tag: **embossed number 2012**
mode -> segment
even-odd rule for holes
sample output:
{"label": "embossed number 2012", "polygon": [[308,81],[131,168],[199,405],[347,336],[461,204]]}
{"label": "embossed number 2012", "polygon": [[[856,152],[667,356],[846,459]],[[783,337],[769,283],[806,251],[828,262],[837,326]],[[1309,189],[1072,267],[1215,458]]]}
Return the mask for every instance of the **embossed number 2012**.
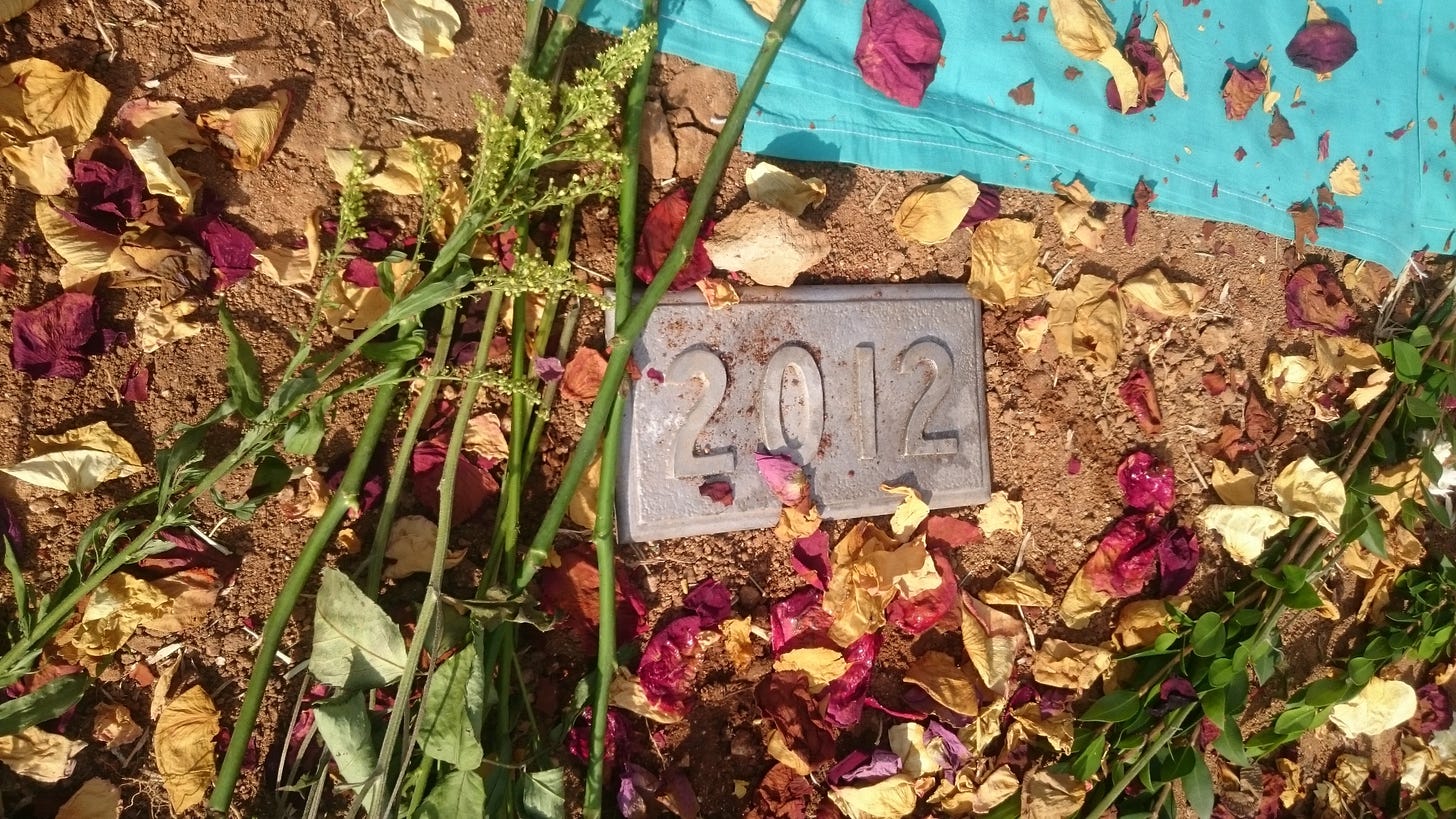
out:
{"label": "embossed number 2012", "polygon": [[[807,463],[817,453],[824,432],[824,392],[822,376],[812,354],[802,345],[791,343],[780,347],[769,360],[761,386],[758,412],[763,428],[763,442],[772,451],[793,453],[799,463]],[[674,439],[672,469],[675,478],[732,473],[737,462],[731,450],[698,455],[695,444],[725,395],[728,373],[722,360],[708,349],[698,348],[681,353],[668,368],[667,379],[677,384],[701,379],[703,387]],[[900,451],[907,456],[954,454],[960,445],[955,431],[932,433],[927,429],[934,414],[952,388],[954,361],[942,343],[921,339],[896,356],[900,375],[928,370],[929,380],[909,413]],[[856,348],[853,356],[857,446],[861,460],[878,457],[877,419],[874,347],[864,343]],[[797,404],[795,434],[791,438],[786,426],[785,412]],[[793,405],[785,402],[786,379],[797,394]]]}

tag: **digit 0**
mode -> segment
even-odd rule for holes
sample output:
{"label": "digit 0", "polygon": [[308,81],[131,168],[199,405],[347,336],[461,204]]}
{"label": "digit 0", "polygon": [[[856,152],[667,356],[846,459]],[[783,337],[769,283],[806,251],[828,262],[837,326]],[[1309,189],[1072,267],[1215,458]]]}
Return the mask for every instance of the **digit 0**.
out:
{"label": "digit 0", "polygon": [[[799,464],[806,464],[817,455],[823,437],[825,417],[823,380],[813,354],[802,345],[791,343],[782,346],[772,355],[766,366],[759,408],[764,443],[770,452],[791,453]],[[799,387],[797,434],[790,438],[786,427],[785,384]]]}

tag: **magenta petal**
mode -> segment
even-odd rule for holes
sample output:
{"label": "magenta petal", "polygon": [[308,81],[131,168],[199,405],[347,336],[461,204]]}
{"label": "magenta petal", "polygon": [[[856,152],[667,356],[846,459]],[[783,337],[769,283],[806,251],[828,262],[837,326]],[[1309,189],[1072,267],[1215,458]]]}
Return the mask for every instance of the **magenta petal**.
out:
{"label": "magenta petal", "polygon": [[99,306],[92,295],[80,293],[63,293],[54,299],[30,310],[16,309],[12,324],[11,362],[14,368],[37,378],[56,378],[81,379],[90,369],[89,358],[104,351],[105,343],[98,330]]}
{"label": "magenta petal", "polygon": [[1293,64],[1320,74],[1329,73],[1345,64],[1357,51],[1356,39],[1352,31],[1345,24],[1329,19],[1308,22],[1301,28],[1286,47],[1286,54]]}
{"label": "magenta petal", "polygon": [[534,359],[534,366],[536,374],[543,382],[550,383],[559,381],[564,373],[564,366],[558,358],[552,357],[539,357]]}
{"label": "magenta petal", "polygon": [[251,274],[259,262],[251,256],[257,248],[256,242],[245,232],[222,219],[219,215],[212,214],[189,219],[178,229],[204,248],[212,259],[214,274],[211,287],[214,292],[224,289]]}
{"label": "magenta petal", "polygon": [[882,634],[877,632],[863,635],[845,650],[844,655],[847,665],[846,672],[827,686],[825,700],[825,716],[830,723],[838,727],[845,728],[858,724],[864,707],[871,676],[883,638]]}
{"label": "magenta petal", "polygon": [[[452,512],[452,523],[458,524],[468,519],[478,512],[488,498],[493,497],[499,490],[499,484],[488,469],[495,464],[487,459],[479,459],[463,453],[457,465]],[[437,516],[440,509],[440,483],[443,476],[447,444],[436,438],[417,444],[411,456],[412,489],[417,500]]]}
{"label": "magenta petal", "polygon": [[818,589],[822,590],[826,587],[829,580],[831,568],[829,539],[827,533],[822,530],[817,530],[808,536],[795,540],[791,554],[791,566],[806,582]]}
{"label": "magenta petal", "polygon": [[713,578],[706,578],[698,583],[683,599],[683,606],[701,619],[703,628],[715,628],[732,614],[732,595],[720,582]]}
{"label": "magenta petal", "polygon": [[904,0],[868,0],[863,9],[861,35],[856,48],[854,59],[866,83],[889,98],[909,107],[919,107],[940,62],[943,37],[932,18]]}
{"label": "magenta petal", "polygon": [[784,506],[796,506],[808,493],[808,483],[802,469],[787,456],[758,453],[754,453],[757,468],[768,487]]}
{"label": "magenta petal", "polygon": [[961,222],[961,227],[973,227],[983,222],[998,218],[1001,213],[1001,205],[1000,188],[989,184],[981,184],[979,188],[979,195]]}
{"label": "magenta petal", "polygon": [[1166,597],[1180,593],[1192,579],[1199,563],[1200,549],[1196,534],[1187,527],[1178,527],[1162,534],[1156,548],[1159,567],[1159,596]]}
{"label": "magenta petal", "polygon": [[134,362],[128,370],[128,374],[121,388],[121,395],[124,400],[134,403],[141,403],[147,401],[149,394],[150,371],[147,366],[140,362]]}
{"label": "magenta petal", "polygon": [[[649,211],[643,225],[634,262],[634,274],[645,283],[651,283],[667,258],[685,221],[691,198],[691,191],[686,186],[678,188],[657,202]],[[691,287],[711,273],[713,268],[702,237],[710,230],[706,227],[696,240],[690,257],[679,270],[670,289],[676,291]]]}
{"label": "magenta petal", "polygon": [[926,738],[935,738],[941,741],[943,753],[940,761],[942,772],[947,775],[952,775],[971,759],[971,754],[955,732],[936,720],[931,720],[926,724]]}
{"label": "magenta petal", "polygon": [[803,647],[807,645],[830,645],[827,632],[834,619],[822,607],[822,594],[813,588],[803,588],[770,606],[771,647],[775,657],[790,647]]}
{"label": "magenta petal", "polygon": [[638,677],[648,700],[657,707],[674,714],[685,715],[696,699],[696,680],[699,663],[699,636],[703,629],[701,619],[693,614],[675,620],[661,629],[648,640],[637,669]]}
{"label": "magenta petal", "polygon": [[[593,715],[591,706],[586,706],[568,733],[567,740],[567,748],[570,754],[583,764],[588,762],[590,754]],[[606,740],[605,755],[606,767],[609,772],[614,768],[614,763],[620,749],[624,747],[627,740],[627,723],[620,709],[608,708],[606,720]]]}
{"label": "magenta petal", "polygon": [[357,286],[367,288],[374,288],[379,286],[378,271],[376,264],[362,257],[354,257],[347,262],[341,277],[346,281]]}
{"label": "magenta petal", "polygon": [[838,787],[852,783],[871,784],[892,776],[901,770],[902,760],[893,752],[883,749],[876,749],[870,752],[859,749],[853,749],[827,772],[826,778],[831,785]]}
{"label": "magenta petal", "polygon": [[1408,723],[1410,728],[1424,738],[1429,739],[1433,733],[1450,728],[1453,723],[1453,715],[1451,698],[1439,685],[1433,683],[1422,686],[1417,692],[1418,700],[1416,714]]}
{"label": "magenta petal", "polygon": [[1123,598],[1140,593],[1152,577],[1156,567],[1158,534],[1150,530],[1148,516],[1141,513],[1130,513],[1114,523],[1101,540],[1097,549],[1082,569],[1084,576],[1095,589],[1115,598]]}
{"label": "magenta petal", "polygon": [[134,565],[131,571],[144,579],[154,580],[194,568],[206,568],[215,571],[221,585],[225,585],[240,566],[241,559],[238,555],[225,553],[209,544],[190,530],[163,529],[158,534],[158,538],[172,545],[169,549],[144,557]]}
{"label": "magenta petal", "polygon": [[1171,468],[1161,463],[1149,453],[1139,451],[1129,454],[1118,467],[1117,480],[1124,493],[1126,504],[1134,509],[1164,514],[1172,509],[1174,502],[1174,474]]}
{"label": "magenta petal", "polygon": [[[0,533],[8,542],[15,555],[17,560],[23,560],[25,542],[23,530],[18,519],[12,515],[4,500],[0,497]],[[3,549],[0,549],[0,554],[3,554]]]}

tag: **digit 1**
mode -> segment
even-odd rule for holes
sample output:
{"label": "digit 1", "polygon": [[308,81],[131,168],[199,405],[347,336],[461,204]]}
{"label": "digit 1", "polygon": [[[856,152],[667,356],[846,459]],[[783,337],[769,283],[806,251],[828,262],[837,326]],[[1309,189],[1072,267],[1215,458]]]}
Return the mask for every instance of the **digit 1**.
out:
{"label": "digit 1", "polygon": [[[785,344],[776,351],[767,363],[760,399],[759,411],[765,444],[770,452],[791,452],[799,464],[805,464],[816,455],[822,441],[824,426],[824,396],[822,378],[814,357],[805,347],[795,344]],[[802,433],[791,445],[784,428],[784,380],[792,374],[797,375],[802,391],[801,409]]]}
{"label": "digit 1", "polygon": [[698,456],[696,449],[697,440],[721,402],[726,391],[728,373],[722,360],[710,350],[697,348],[684,351],[669,366],[665,375],[667,381],[678,383],[701,379],[704,386],[674,438],[671,472],[674,478],[694,477],[733,473],[735,466],[735,456],[732,450]]}
{"label": "digit 1", "polygon": [[877,438],[877,420],[874,346],[868,342],[855,347],[855,369],[854,373],[857,405],[857,440],[860,460],[872,460],[878,457]]}

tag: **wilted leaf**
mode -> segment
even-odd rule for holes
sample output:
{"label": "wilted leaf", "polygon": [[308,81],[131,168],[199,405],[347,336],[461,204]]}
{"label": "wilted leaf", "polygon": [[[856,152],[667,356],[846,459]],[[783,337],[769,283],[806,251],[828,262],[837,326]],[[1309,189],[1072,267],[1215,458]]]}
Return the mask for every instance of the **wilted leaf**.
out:
{"label": "wilted leaf", "polygon": [[1225,550],[1236,560],[1245,565],[1252,565],[1262,553],[1268,538],[1286,529],[1289,524],[1288,516],[1280,512],[1259,506],[1210,505],[1200,512],[1198,519],[1202,525],[1222,536]]}
{"label": "wilted leaf", "polygon": [[1173,620],[1167,609],[1170,605],[1181,611],[1186,611],[1191,603],[1191,598],[1180,596],[1165,600],[1142,600],[1129,602],[1120,610],[1112,636],[1113,643],[1119,651],[1133,651],[1152,644],[1158,636],[1170,630]]}
{"label": "wilted leaf", "polygon": [[1403,725],[1416,715],[1418,700],[1415,689],[1406,682],[1375,677],[1350,700],[1334,706],[1330,714],[1330,722],[1347,736],[1375,736]]}
{"label": "wilted leaf", "polygon": [[987,536],[1003,531],[1020,536],[1023,530],[1023,501],[1010,501],[1007,492],[1001,491],[992,494],[991,498],[977,513],[977,522],[983,535]]}
{"label": "wilted leaf", "polygon": [[816,647],[795,649],[783,653],[774,661],[773,670],[780,672],[803,672],[808,678],[808,689],[810,693],[817,694],[829,684],[843,675],[848,666],[840,652],[833,649]]}
{"label": "wilted leaf", "polygon": [[461,21],[453,6],[446,0],[382,0],[389,27],[406,45],[429,58],[441,58],[451,56],[454,51],[454,38],[460,29]]}
{"label": "wilted leaf", "polygon": [[981,601],[968,595],[963,595],[964,608],[961,620],[961,634],[963,646],[984,687],[989,691],[1001,697],[1006,696],[1016,660],[1027,644],[1024,623],[1016,616],[993,609]]}
{"label": "wilted leaf", "polygon": [[1242,467],[1235,472],[1222,460],[1214,459],[1210,484],[1223,503],[1234,506],[1252,506],[1257,504],[1257,493],[1258,476]]}
{"label": "wilted leaf", "polygon": [[49,136],[56,137],[62,149],[70,149],[88,140],[99,122],[110,96],[105,86],[81,72],[66,70],[44,59],[32,58],[13,62],[0,68],[0,128],[12,139],[25,142]]}
{"label": "wilted leaf", "polygon": [[35,217],[42,236],[50,247],[69,264],[93,273],[120,272],[128,270],[130,266],[128,259],[121,251],[120,238],[86,225],[56,204],[61,200],[41,199],[35,203]]}
{"label": "wilted leaf", "polygon": [[1139,97],[1137,77],[1121,50],[1117,48],[1117,35],[1110,19],[1099,0],[1051,0],[1050,7],[1058,40],[1073,55],[1084,60],[1096,61],[1109,71],[1121,102],[1121,110],[1125,113],[1137,103]]}
{"label": "wilted leaf", "polygon": [[0,153],[11,168],[11,182],[17,187],[45,196],[53,196],[63,193],[70,186],[71,174],[58,141],[52,135],[26,144],[5,147]]}
{"label": "wilted leaf", "polygon": [[[386,578],[397,579],[418,573],[431,571],[438,527],[431,519],[416,515],[400,517],[391,525],[386,554],[387,563],[383,573]],[[452,569],[464,559],[466,549],[446,553],[443,566]]]}
{"label": "wilted leaf", "polygon": [[1316,365],[1308,357],[1295,355],[1287,356],[1270,351],[1265,369],[1260,379],[1260,385],[1267,396],[1279,404],[1292,404],[1304,398],[1314,386],[1313,379]]}
{"label": "wilted leaf", "polygon": [[172,163],[159,140],[148,136],[137,139],[123,140],[132,160],[143,173],[149,193],[166,196],[174,200],[183,214],[191,213],[192,209],[193,191]]}
{"label": "wilted leaf", "polygon": [[971,243],[968,288],[972,296],[996,306],[1003,306],[1018,299],[1044,296],[1052,287],[1050,274],[1036,263],[1040,250],[1035,223],[1003,218],[990,220],[976,227]]}
{"label": "wilted leaf", "polygon": [[125,705],[118,703],[104,703],[98,706],[92,720],[91,738],[110,749],[115,749],[129,745],[142,737],[144,731],[134,720],[130,711]]}
{"label": "wilted leaf", "polygon": [[1345,488],[1338,475],[1320,468],[1317,463],[1306,455],[1287,465],[1273,482],[1273,490],[1283,512],[1293,517],[1305,517],[1312,518],[1329,532],[1339,534],[1339,520],[1345,504]]}
{"label": "wilted leaf", "polygon": [[1192,283],[1171,283],[1160,269],[1155,269],[1130,277],[1119,286],[1120,293],[1130,306],[1155,319],[1185,318],[1192,315],[1206,294],[1206,288]]}
{"label": "wilted leaf", "polygon": [[92,424],[55,435],[38,435],[33,438],[30,458],[0,471],[33,485],[74,494],[90,491],[106,481],[127,477],[145,469],[134,448],[112,430],[105,421]]}
{"label": "wilted leaf", "polygon": [[157,719],[153,740],[154,758],[174,812],[179,814],[204,801],[215,777],[214,740],[220,728],[219,714],[212,701],[200,686],[193,686],[168,702]]}
{"label": "wilted leaf", "polygon": [[869,785],[839,787],[830,789],[830,798],[849,819],[901,819],[913,813],[918,798],[914,780],[908,774],[900,773]]}
{"label": "wilted leaf", "polygon": [[56,815],[56,819],[119,819],[122,808],[121,792],[116,786],[100,778],[93,778],[87,780],[60,808]]}
{"label": "wilted leaf", "polygon": [[711,309],[722,309],[737,304],[741,301],[740,295],[730,280],[718,278],[705,278],[694,283],[703,294],[706,302]]}
{"label": "wilted leaf", "polygon": [[1335,194],[1345,196],[1359,196],[1362,192],[1362,187],[1359,169],[1352,158],[1347,156],[1336,164],[1329,175],[1330,188]]}
{"label": "wilted leaf", "polygon": [[1071,251],[1087,250],[1100,251],[1106,226],[1103,220],[1092,215],[1091,208],[1096,202],[1080,179],[1076,179],[1069,186],[1054,179],[1051,185],[1061,200],[1055,208],[1054,215],[1059,225],[1065,247]]}
{"label": "wilted leaf", "polygon": [[892,494],[899,495],[902,499],[890,521],[891,532],[897,541],[906,543],[929,514],[929,507],[913,487],[882,484],[879,489]]}
{"label": "wilted leaf", "polygon": [[1167,89],[1182,99],[1189,99],[1181,66],[1181,61],[1171,42],[1171,38],[1168,27],[1156,11],[1152,15],[1155,22],[1155,31],[1152,41],[1162,63],[1166,78]]}
{"label": "wilted leaf", "polygon": [[1062,819],[1077,815],[1086,797],[1084,784],[1069,774],[1055,773],[1048,769],[1039,769],[1026,777],[1023,786],[1020,819]]}
{"label": "wilted leaf", "polygon": [[1087,576],[1086,567],[1078,570],[1066,592],[1059,608],[1059,614],[1065,624],[1074,629],[1084,628],[1101,612],[1113,596],[1095,586]]}
{"label": "wilted leaf", "polygon": [[164,616],[170,607],[170,597],[152,584],[127,573],[119,572],[110,576],[92,593],[85,611],[76,625],[61,632],[56,636],[54,644],[59,652],[70,661],[89,666],[94,665],[98,658],[109,657],[130,639],[137,627],[143,623]]}
{"label": "wilted leaf", "polygon": [[895,215],[893,225],[896,232],[903,240],[929,245],[938,244],[947,240],[958,227],[980,194],[979,185],[963,176],[955,176],[940,182],[929,183],[916,188],[905,197]]}
{"label": "wilted leaf", "polygon": [[870,0],[863,6],[861,34],[856,47],[854,60],[865,82],[874,89],[905,106],[919,107],[940,61],[943,36],[931,17],[905,0]]}
{"label": "wilted leaf", "polygon": [[63,736],[30,726],[16,734],[0,737],[0,761],[17,774],[40,782],[51,783],[58,782],[71,774],[75,767],[75,758],[87,745],[83,742],[70,740]]}
{"label": "wilted leaf", "polygon": [[116,115],[117,129],[121,136],[128,139],[137,140],[149,137],[157,140],[165,153],[169,156],[183,150],[201,151],[207,149],[208,143],[201,135],[193,121],[188,117],[180,104],[173,101],[161,101],[138,97],[122,104]]}
{"label": "wilted leaf", "polygon": [[1112,666],[1112,653],[1105,648],[1069,642],[1049,637],[1041,643],[1032,661],[1032,676],[1040,684],[1083,692]]}
{"label": "wilted leaf", "polygon": [[1019,323],[1016,332],[1018,345],[1023,354],[1031,355],[1039,351],[1047,331],[1048,324],[1046,316],[1032,316],[1024,319]]}
{"label": "wilted leaf", "polygon": [[293,102],[293,95],[285,89],[277,89],[269,99],[253,107],[241,109],[222,108],[200,114],[197,120],[199,126],[212,132],[216,140],[229,151],[232,168],[245,171],[256,170],[273,154]]}
{"label": "wilted leaf", "polygon": [[588,402],[594,400],[598,392],[607,367],[607,362],[600,352],[592,348],[583,346],[578,348],[566,365],[560,384],[560,395],[569,401]]}
{"label": "wilted leaf", "polygon": [[381,687],[397,679],[405,668],[406,652],[403,638],[398,628],[375,602],[364,595],[347,576],[335,569],[325,567],[315,604],[314,631],[310,671],[321,682],[350,690]]}
{"label": "wilted leaf", "polygon": [[1359,318],[1346,298],[1335,275],[1323,262],[1304,263],[1292,273],[1285,290],[1286,318],[1291,327],[1317,330],[1333,334],[1347,334]]}
{"label": "wilted leaf", "polygon": [[912,661],[903,680],[921,688],[938,703],[954,712],[968,716],[975,716],[979,709],[979,700],[974,684],[963,668],[956,665],[954,658],[941,652],[930,651]]}
{"label": "wilted leaf", "polygon": [[197,335],[203,330],[203,325],[189,322],[185,318],[196,311],[197,303],[184,299],[163,305],[160,300],[153,300],[138,310],[134,325],[135,336],[144,353],[152,353],[174,342]]}
{"label": "wilted leaf", "polygon": [[810,767],[816,767],[833,759],[835,755],[834,733],[819,715],[817,705],[807,692],[807,677],[801,673],[776,672],[764,677],[755,688],[754,698],[763,714],[783,737],[785,746],[804,760]]}
{"label": "wilted leaf", "polygon": [[745,172],[745,182],[750,199],[785,211],[795,216],[801,216],[806,208],[821,204],[828,193],[823,181],[817,178],[803,179],[770,163],[760,161]]}
{"label": "wilted leaf", "polygon": [[1124,309],[1111,281],[1084,273],[1072,290],[1056,290],[1046,294],[1048,301],[1048,327],[1060,353],[1078,361],[1092,362],[1094,375],[1110,374],[1122,347],[1123,330],[1126,318]]}
{"label": "wilted leaf", "polygon": [[999,579],[992,588],[980,594],[981,601],[990,605],[998,605],[1048,608],[1055,603],[1055,599],[1044,587],[1036,576],[1025,570],[1021,570]]}

